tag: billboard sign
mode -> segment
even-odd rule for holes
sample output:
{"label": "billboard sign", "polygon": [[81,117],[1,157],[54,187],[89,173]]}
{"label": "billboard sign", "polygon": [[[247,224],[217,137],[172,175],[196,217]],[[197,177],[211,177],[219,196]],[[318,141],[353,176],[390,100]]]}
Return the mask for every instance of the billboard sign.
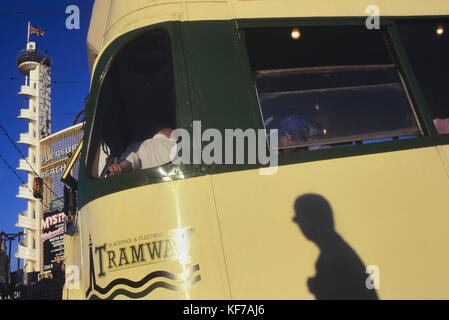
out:
{"label": "billboard sign", "polygon": [[43,257],[43,271],[46,272],[51,270],[55,261],[57,256],[61,256],[62,260],[64,257],[64,220],[65,216],[64,212],[55,211],[53,212],[48,212],[43,214],[43,218],[41,221],[41,240],[44,254]]}

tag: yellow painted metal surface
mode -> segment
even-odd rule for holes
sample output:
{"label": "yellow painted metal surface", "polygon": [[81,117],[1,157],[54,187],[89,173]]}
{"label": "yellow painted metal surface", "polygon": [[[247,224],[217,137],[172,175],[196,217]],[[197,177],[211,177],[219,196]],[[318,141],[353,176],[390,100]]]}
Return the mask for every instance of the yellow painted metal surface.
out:
{"label": "yellow painted metal surface", "polygon": [[[219,231],[208,177],[189,179],[141,187],[110,195],[91,202],[81,210],[80,217],[82,225],[81,234],[83,262],[82,266],[84,289],[87,290],[91,284],[91,267],[89,242],[91,238],[96,285],[106,289],[114,279],[126,279],[137,283],[133,286],[119,284],[112,287],[103,294],[93,291],[98,298],[107,298],[114,297],[118,299],[129,297],[151,299],[221,299],[230,298],[226,278]],[[173,231],[187,229],[192,231],[186,238],[185,244],[180,244]],[[143,258],[132,257],[132,245],[137,250],[142,243]],[[184,280],[182,275],[196,266],[197,270],[187,275]],[[117,295],[118,290],[126,290],[131,293]],[[109,263],[109,257],[115,255],[114,262]],[[154,272],[161,273],[156,277],[150,276]],[[153,253],[154,257],[150,255],[148,244]],[[100,249],[104,244],[105,250]],[[160,250],[158,254],[153,250]]]}
{"label": "yellow painted metal surface", "polygon": [[443,145],[437,147],[443,162],[445,165],[446,171],[449,178],[449,145]]}
{"label": "yellow painted metal surface", "polygon": [[[89,236],[92,242],[92,254],[97,285],[105,289],[116,279],[128,279],[137,283],[152,273],[163,271],[178,275],[198,264],[199,269],[184,279],[173,280],[164,276],[152,279],[134,288],[119,284],[104,294],[89,292],[100,298],[134,298],[129,295],[112,293],[124,289],[135,294],[143,293],[157,282],[164,282],[172,287],[158,287],[138,298],[159,299],[315,299],[308,285],[309,278],[318,277],[316,264],[321,252],[315,243],[307,239],[293,219],[295,215],[294,202],[308,194],[317,194],[330,203],[336,231],[361,260],[364,267],[375,266],[379,269],[377,296],[381,299],[448,299],[449,273],[449,239],[446,234],[449,224],[449,179],[437,147],[424,148],[306,163],[279,167],[276,175],[260,176],[258,170],[243,171],[174,181],[131,189],[94,200],[81,210],[82,287],[85,292],[91,284]],[[194,229],[185,256],[191,257],[187,263],[181,263],[178,255],[152,259],[144,249],[145,263],[131,263],[130,245],[137,245],[163,239],[158,234],[184,228]],[[106,251],[115,251],[115,264],[119,262],[120,248],[125,248],[129,265],[123,257],[122,268],[109,267]],[[99,248],[104,244],[103,265],[104,276],[100,277],[100,257]],[[199,275],[201,279],[192,285],[192,278]],[[337,271],[332,277],[340,277]]]}
{"label": "yellow painted metal surface", "polygon": [[436,15],[447,14],[449,11],[449,3],[443,0],[432,0],[427,2],[419,1],[396,0],[392,1],[384,0],[377,1],[363,0],[325,0],[321,1],[293,0],[230,0],[235,12],[236,18],[252,18],[263,17],[267,18],[282,17],[323,17],[354,16],[367,16],[366,9],[369,6],[375,5],[380,8],[380,16],[401,16],[424,15]]}
{"label": "yellow painted metal surface", "polygon": [[307,279],[316,275],[315,265],[320,251],[314,243],[308,240],[292,220],[295,215],[294,203],[297,198],[311,193],[320,195],[328,201],[332,209],[336,230],[367,266],[372,265],[378,266],[380,271],[380,288],[377,293],[381,299],[448,299],[449,276],[447,272],[449,265],[449,239],[446,234],[449,224],[449,180],[437,150],[433,147],[300,164],[280,167],[275,176],[259,176],[257,171],[250,171],[212,176],[213,183],[232,295],[233,299],[314,299],[307,286]]}

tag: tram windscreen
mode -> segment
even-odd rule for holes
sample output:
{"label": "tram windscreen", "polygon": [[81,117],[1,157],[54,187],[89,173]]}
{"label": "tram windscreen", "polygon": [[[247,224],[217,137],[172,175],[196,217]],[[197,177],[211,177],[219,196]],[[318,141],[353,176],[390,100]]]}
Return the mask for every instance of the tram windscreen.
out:
{"label": "tram windscreen", "polygon": [[[154,157],[149,160],[145,158],[148,154],[144,154],[146,143],[166,129],[176,129],[176,107],[170,36],[165,30],[155,30],[142,35],[125,45],[114,57],[112,62],[106,72],[101,85],[90,143],[88,161],[91,174],[95,177],[104,177],[112,172],[108,169],[113,165],[120,165],[129,161],[133,167],[124,167],[119,173],[149,168],[158,161],[162,166],[162,162]],[[164,136],[158,135],[163,139],[168,140]]]}
{"label": "tram windscreen", "polygon": [[394,139],[420,135],[421,131],[415,116],[413,106],[385,34],[381,31],[366,30],[362,27],[310,27],[299,30],[299,37],[294,39],[291,28],[259,29],[249,29],[244,33],[265,129],[277,129],[279,134],[279,149],[285,151],[326,148],[343,144],[364,143],[389,138]]}

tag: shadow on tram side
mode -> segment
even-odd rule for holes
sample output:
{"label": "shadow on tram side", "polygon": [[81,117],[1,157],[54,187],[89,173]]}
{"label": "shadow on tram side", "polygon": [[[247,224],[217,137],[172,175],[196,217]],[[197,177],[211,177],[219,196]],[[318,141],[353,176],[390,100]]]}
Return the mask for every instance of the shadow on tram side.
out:
{"label": "shadow on tram side", "polygon": [[359,256],[341,236],[336,231],[334,225],[333,213],[330,205],[324,197],[316,194],[306,194],[297,198],[294,204],[295,216],[292,220],[297,224],[304,235],[307,239],[315,243],[320,248],[320,254],[315,266],[316,270],[316,275],[312,278],[308,279],[307,284],[310,292],[315,295],[316,300],[342,300],[346,299],[357,300],[377,300],[378,298],[375,289],[368,289],[366,283],[369,275],[366,272],[366,268]]}

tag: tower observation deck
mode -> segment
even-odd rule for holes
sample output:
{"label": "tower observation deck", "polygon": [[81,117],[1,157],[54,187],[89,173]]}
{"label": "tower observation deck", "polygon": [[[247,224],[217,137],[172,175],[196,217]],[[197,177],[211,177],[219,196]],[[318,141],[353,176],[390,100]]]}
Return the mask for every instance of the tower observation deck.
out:
{"label": "tower observation deck", "polygon": [[39,50],[37,50],[37,44],[34,42],[27,42],[27,49],[20,51],[16,60],[18,69],[25,76],[29,75],[30,71],[35,69],[37,65],[42,63],[46,66],[50,67],[51,63],[49,57],[45,55]]}

